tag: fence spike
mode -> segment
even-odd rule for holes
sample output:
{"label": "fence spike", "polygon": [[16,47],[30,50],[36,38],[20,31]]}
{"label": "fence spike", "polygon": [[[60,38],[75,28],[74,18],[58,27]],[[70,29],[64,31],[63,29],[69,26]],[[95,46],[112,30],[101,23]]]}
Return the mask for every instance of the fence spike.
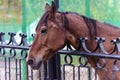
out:
{"label": "fence spike", "polygon": [[117,55],[119,51],[120,53],[120,38],[115,38],[117,39],[111,40],[111,43],[115,45],[114,49],[114,53],[115,52],[115,50]]}
{"label": "fence spike", "polygon": [[6,44],[5,38],[4,37],[5,33],[1,32],[0,33],[0,40],[1,44]]}
{"label": "fence spike", "polygon": [[10,33],[8,33],[10,37],[10,41],[6,44],[9,45],[10,44],[14,45],[18,45],[17,41],[15,39],[16,34],[14,33],[8,32]]}
{"label": "fence spike", "polygon": [[105,49],[103,45],[103,42],[105,42],[105,38],[97,37],[95,38],[98,46],[99,51],[104,53],[105,54],[109,54]]}
{"label": "fence spike", "polygon": [[29,46],[26,38],[27,38],[27,35],[25,34],[21,34],[20,32],[19,36],[21,37],[21,41],[19,45],[28,46]]}
{"label": "fence spike", "polygon": [[88,48],[86,46],[86,40],[88,40],[88,38],[86,37],[82,37],[84,38],[79,38],[80,44],[81,42],[81,47],[82,47],[84,51],[90,53],[92,51],[88,50]]}

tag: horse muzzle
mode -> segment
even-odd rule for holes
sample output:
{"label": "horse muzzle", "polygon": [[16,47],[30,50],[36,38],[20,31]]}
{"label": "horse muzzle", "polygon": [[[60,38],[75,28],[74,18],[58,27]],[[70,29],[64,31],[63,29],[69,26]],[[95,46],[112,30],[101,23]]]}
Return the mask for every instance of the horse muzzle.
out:
{"label": "horse muzzle", "polygon": [[42,64],[42,60],[37,61],[33,58],[29,58],[27,61],[27,64],[30,65],[32,69],[37,69],[35,70],[39,69]]}

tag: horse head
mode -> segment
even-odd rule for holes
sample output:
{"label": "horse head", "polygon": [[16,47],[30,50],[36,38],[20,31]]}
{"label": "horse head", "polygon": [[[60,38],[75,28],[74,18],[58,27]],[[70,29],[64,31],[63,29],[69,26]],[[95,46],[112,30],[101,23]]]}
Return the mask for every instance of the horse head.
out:
{"label": "horse head", "polygon": [[38,69],[40,66],[42,62],[46,62],[52,55],[54,55],[55,52],[61,49],[68,43],[73,42],[73,46],[74,45],[76,44],[76,40],[73,36],[73,35],[70,34],[67,29],[68,29],[69,25],[66,23],[68,23],[67,16],[66,17],[65,13],[60,12],[56,10],[56,7],[54,2],[52,2],[52,5],[46,4],[45,8],[45,12],[39,22],[36,28],[36,34],[34,38],[34,40],[29,51],[28,58],[28,59],[27,63],[34,69]]}

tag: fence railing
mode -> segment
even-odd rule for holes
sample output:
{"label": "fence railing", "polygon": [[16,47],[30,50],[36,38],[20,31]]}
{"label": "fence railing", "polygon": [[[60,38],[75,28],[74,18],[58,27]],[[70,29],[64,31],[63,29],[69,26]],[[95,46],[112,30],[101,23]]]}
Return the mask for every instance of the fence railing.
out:
{"label": "fence railing", "polygon": [[[97,45],[96,49],[93,52],[87,49],[86,45],[86,38],[79,38],[79,39],[81,46],[79,51],[72,50],[72,49],[68,44],[68,46],[65,50],[61,50],[57,52],[56,51],[56,56],[55,56],[46,63],[42,65],[40,69],[36,71],[32,70],[26,63],[27,52],[28,52],[30,46],[28,43],[27,39],[27,35],[23,34],[20,34],[19,37],[19,41],[15,33],[8,33],[9,37],[9,38],[7,41],[5,38],[5,33],[1,32],[0,35],[0,76],[0,80],[98,80],[98,77],[99,71],[103,71],[106,76],[103,80],[114,80],[119,79],[116,75],[116,74],[120,74],[119,63],[120,57],[119,53],[120,49],[120,39],[118,38],[114,40],[110,41],[113,43],[114,47],[114,49],[111,54],[107,52],[104,48],[103,44],[105,40],[102,38],[97,37],[96,39]],[[95,58],[95,66],[93,69],[91,66],[90,60],[91,58]],[[110,66],[111,71],[107,70],[107,68],[109,65],[111,66],[112,64],[112,67],[111,68]],[[112,60],[110,64],[107,63],[108,60]],[[99,52],[94,52],[97,50],[99,50]],[[111,74],[108,73],[110,72]],[[110,75],[112,76],[109,76]]]}

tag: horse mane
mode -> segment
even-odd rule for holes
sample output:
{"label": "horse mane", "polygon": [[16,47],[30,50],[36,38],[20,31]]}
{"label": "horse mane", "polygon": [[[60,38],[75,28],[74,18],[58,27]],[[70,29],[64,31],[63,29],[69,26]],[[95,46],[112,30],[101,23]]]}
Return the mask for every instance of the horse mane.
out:
{"label": "horse mane", "polygon": [[90,37],[92,39],[97,36],[98,32],[97,34],[97,28],[96,21],[97,20],[93,19],[87,17],[74,12],[66,12],[66,14],[74,14],[79,16],[82,17],[85,22],[87,27],[89,31]]}
{"label": "horse mane", "polygon": [[67,18],[66,14],[69,14],[66,12],[57,12],[61,14],[62,22],[65,29],[69,30],[69,22]]}
{"label": "horse mane", "polygon": [[85,22],[88,29],[89,30],[90,38],[93,39],[97,36],[98,36],[97,29],[97,22],[100,22],[102,24],[107,25],[107,26],[115,29],[119,29],[119,27],[114,26],[108,23],[104,22],[97,21],[96,19],[89,18],[80,14],[79,14],[75,12],[64,12],[67,14],[74,14],[79,16],[82,17]]}
{"label": "horse mane", "polygon": [[94,36],[93,36],[95,33],[95,37],[96,37],[98,33],[97,34],[97,29],[96,20],[88,18],[84,16],[82,16],[89,30],[90,36],[90,37],[92,40]]}
{"label": "horse mane", "polygon": [[[69,21],[66,15],[67,14],[74,14],[79,16],[83,18],[84,22],[85,22],[87,27],[89,31],[90,37],[90,39],[94,39],[97,35],[98,37],[97,28],[97,23],[95,22],[99,22],[97,20],[93,19],[87,17],[82,15],[75,12],[62,12],[58,11],[57,13],[60,13],[61,15],[63,25],[65,29],[69,30]],[[47,26],[48,26],[47,23],[48,15],[49,15],[47,11],[45,14],[44,12],[44,14],[41,18],[36,28],[37,29],[39,24],[40,26],[42,22],[43,23]],[[119,28],[117,27],[105,22],[104,22],[101,24],[108,25],[110,27],[117,29]]]}

